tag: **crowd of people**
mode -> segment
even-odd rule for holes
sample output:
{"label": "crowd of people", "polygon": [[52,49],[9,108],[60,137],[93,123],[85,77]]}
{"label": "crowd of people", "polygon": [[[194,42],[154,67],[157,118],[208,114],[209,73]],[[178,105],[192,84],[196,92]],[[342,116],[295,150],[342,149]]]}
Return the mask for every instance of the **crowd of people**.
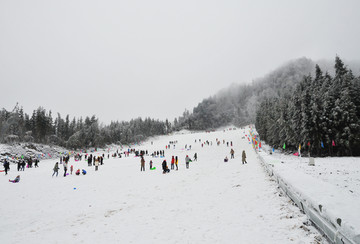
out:
{"label": "crowd of people", "polygon": [[[140,171],[145,171],[145,156],[150,156],[153,158],[149,163],[149,170],[155,170],[154,164],[153,160],[157,158],[165,158],[165,154],[165,150],[155,150],[149,155],[149,150],[138,150],[134,148],[130,148],[122,152],[118,150],[111,154],[112,158],[122,158],[122,155],[127,158],[131,153],[136,157],[140,157]],[[60,156],[59,162],[56,162],[53,168],[52,177],[58,176],[61,164],[63,168],[63,176],[72,175],[74,168],[72,164],[69,168],[70,155]],[[100,166],[104,164],[105,154],[100,155],[86,154],[84,157],[87,162],[89,167],[94,165],[94,170],[98,171]],[[162,173],[165,174],[171,172],[171,170],[179,170],[179,158],[176,154],[171,156],[170,168],[168,167],[166,159],[162,160]],[[31,157],[19,160],[17,163],[17,171],[24,171],[25,167],[32,168],[33,166],[37,169],[39,161],[37,158],[33,159]],[[217,137],[215,143],[218,147],[221,143],[231,148],[230,153],[230,159],[235,159],[235,151],[233,148],[233,142],[231,141],[219,140]],[[196,151],[191,159],[188,154],[184,159],[186,169],[190,169],[190,163],[198,160],[198,155]],[[208,140],[204,141],[195,139],[195,143],[201,143],[201,147],[208,146],[212,146],[213,142]],[[5,176],[10,169],[10,163],[5,159],[3,164],[5,173]],[[86,175],[87,171],[84,169],[77,168],[74,175]],[[168,149],[174,148],[178,141],[171,141],[164,147]],[[83,155],[79,153],[74,155],[74,161],[82,161]],[[247,164],[245,149],[242,152],[242,164]],[[13,180],[8,180],[11,182],[16,183],[20,181],[20,174]],[[190,151],[192,147],[190,145],[186,144],[182,150]],[[229,161],[227,154],[224,159],[224,163]],[[110,157],[110,149],[107,157],[108,158]],[[150,145],[154,145],[152,141]]]}

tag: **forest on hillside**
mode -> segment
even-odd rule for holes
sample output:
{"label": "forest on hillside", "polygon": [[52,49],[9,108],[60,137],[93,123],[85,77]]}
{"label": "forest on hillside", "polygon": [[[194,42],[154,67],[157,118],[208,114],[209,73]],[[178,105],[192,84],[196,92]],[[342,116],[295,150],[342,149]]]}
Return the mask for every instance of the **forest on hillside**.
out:
{"label": "forest on hillside", "polygon": [[170,123],[167,121],[164,122],[148,118],[144,119],[140,118],[134,119],[128,122],[111,122],[110,125],[103,126],[95,116],[77,119],[75,118],[70,119],[68,114],[64,119],[59,113],[54,120],[51,111],[46,111],[42,106],[34,110],[31,116],[23,112],[22,108],[16,105],[12,112],[4,109],[0,110],[0,141],[6,143],[29,142],[33,142],[54,145],[58,145],[72,149],[76,149],[92,147],[100,147],[110,143],[125,144],[139,142],[150,136],[163,135],[170,131]]}
{"label": "forest on hillside", "polygon": [[279,97],[268,98],[263,100],[257,110],[255,126],[262,140],[275,147],[282,147],[285,149],[299,150],[309,153],[312,156],[325,156],[329,155],[346,156],[360,156],[360,77],[356,77],[351,70],[347,68],[339,57],[336,57],[335,64],[335,75],[333,76],[322,71],[318,65],[315,66],[316,71],[314,76],[310,75],[305,76],[298,85],[290,91],[285,92]]}

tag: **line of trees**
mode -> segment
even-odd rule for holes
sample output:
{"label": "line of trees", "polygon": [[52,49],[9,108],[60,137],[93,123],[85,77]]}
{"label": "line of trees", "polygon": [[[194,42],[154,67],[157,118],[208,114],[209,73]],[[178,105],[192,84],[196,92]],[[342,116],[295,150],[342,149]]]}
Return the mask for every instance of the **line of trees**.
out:
{"label": "line of trees", "polygon": [[335,63],[335,73],[333,77],[327,73],[324,74],[318,65],[315,66],[315,76],[307,75],[302,80],[292,91],[285,93],[278,97],[268,98],[263,100],[257,110],[255,126],[262,140],[275,147],[283,147],[284,143],[287,149],[298,150],[300,144],[303,152],[308,152],[313,156],[334,156],[332,155],[345,156],[360,155],[360,77],[355,77],[352,71],[346,67],[340,58],[336,56]]}
{"label": "line of trees", "polygon": [[3,143],[32,142],[57,145],[73,149],[93,147],[101,147],[107,144],[115,143],[120,144],[127,144],[141,141],[151,136],[159,135],[163,135],[171,131],[171,124],[166,120],[165,122],[148,118],[144,119],[140,118],[134,119],[128,122],[113,122],[109,125],[104,126],[100,124],[98,120],[95,116],[77,119],[76,118],[70,119],[68,114],[64,119],[59,113],[55,119],[53,119],[51,111],[47,111],[41,107],[33,111],[31,116],[25,113],[22,108],[16,105],[12,112],[5,109],[0,110],[0,141]]}

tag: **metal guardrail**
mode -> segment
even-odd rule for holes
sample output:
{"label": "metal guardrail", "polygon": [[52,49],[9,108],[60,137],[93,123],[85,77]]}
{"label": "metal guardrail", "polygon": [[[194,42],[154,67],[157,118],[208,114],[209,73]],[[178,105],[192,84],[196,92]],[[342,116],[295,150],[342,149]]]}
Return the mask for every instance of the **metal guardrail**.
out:
{"label": "metal guardrail", "polygon": [[262,165],[268,174],[275,179],[279,186],[287,195],[299,208],[299,209],[305,213],[313,224],[327,237],[329,241],[335,244],[360,244],[360,235],[358,235],[353,239],[346,236],[341,228],[341,218],[337,218],[335,223],[330,221],[322,215],[322,210],[323,206],[319,204],[315,208],[312,203],[311,205],[309,200],[303,197],[296,193],[292,186],[287,182],[273,170],[273,165],[266,163],[262,156],[255,150],[260,160]]}

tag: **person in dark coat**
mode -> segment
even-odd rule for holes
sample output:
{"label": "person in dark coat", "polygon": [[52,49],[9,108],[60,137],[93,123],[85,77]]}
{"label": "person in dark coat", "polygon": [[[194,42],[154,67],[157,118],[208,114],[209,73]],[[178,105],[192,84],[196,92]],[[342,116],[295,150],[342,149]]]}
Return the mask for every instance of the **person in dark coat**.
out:
{"label": "person in dark coat", "polygon": [[26,163],[25,164],[25,160],[22,160],[21,165],[21,170],[24,171]]}
{"label": "person in dark coat", "polygon": [[5,159],[4,163],[3,163],[5,174],[6,176],[7,174],[7,173],[10,169],[10,167],[9,162]]}
{"label": "person in dark coat", "polygon": [[166,172],[170,172],[170,170],[168,169],[166,160],[164,160],[162,164],[163,174],[168,173]]}

